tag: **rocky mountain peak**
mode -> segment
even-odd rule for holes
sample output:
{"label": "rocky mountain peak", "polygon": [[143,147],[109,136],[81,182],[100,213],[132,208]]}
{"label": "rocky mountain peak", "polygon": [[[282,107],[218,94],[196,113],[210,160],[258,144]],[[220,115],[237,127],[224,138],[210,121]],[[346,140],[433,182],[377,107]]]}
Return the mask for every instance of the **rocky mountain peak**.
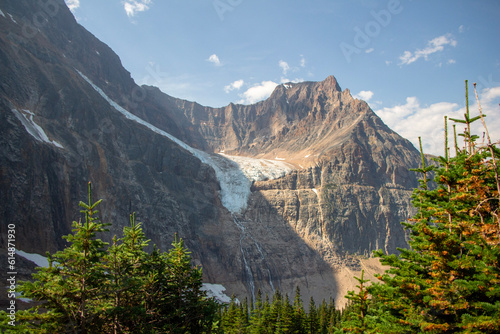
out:
{"label": "rocky mountain peak", "polygon": [[[253,295],[258,288],[268,293],[279,287],[290,294],[299,285],[304,297],[315,295],[319,300],[332,292],[341,298],[349,286],[341,287],[337,281],[340,270],[350,264],[347,253],[366,254],[379,247],[391,253],[405,244],[405,234],[399,223],[412,214],[410,195],[418,180],[408,169],[417,166],[420,156],[410,143],[388,128],[364,101],[353,99],[348,89],[343,90],[333,75],[320,82],[287,83],[277,86],[270,98],[252,105],[231,104],[222,108],[212,108],[166,95],[154,87],[136,85],[113,51],[78,24],[63,1],[30,1],[4,0],[0,5],[0,56],[0,139],[0,202],[5,203],[0,210],[0,247],[6,247],[5,228],[9,223],[16,224],[16,238],[22,250],[42,254],[65,247],[61,236],[70,233],[72,220],[79,220],[77,202],[84,198],[88,181],[93,181],[96,198],[103,198],[103,221],[114,223],[112,233],[119,233],[133,211],[143,223],[146,235],[161,249],[168,248],[175,233],[184,238],[197,264],[202,264],[205,281],[222,284],[239,298]],[[239,212],[230,211],[221,198],[233,180],[223,171],[250,168],[216,153],[254,158],[251,168],[273,168],[277,162],[285,164],[287,173],[258,181],[245,180],[247,205]],[[216,157],[222,166],[218,169],[207,163],[208,157]],[[40,21],[33,21],[33,13],[38,13]]]}
{"label": "rocky mountain peak", "polygon": [[338,83],[336,78],[332,75],[329,75],[325,80],[320,83],[324,88],[325,89],[332,89],[336,91],[342,91],[340,86]]}

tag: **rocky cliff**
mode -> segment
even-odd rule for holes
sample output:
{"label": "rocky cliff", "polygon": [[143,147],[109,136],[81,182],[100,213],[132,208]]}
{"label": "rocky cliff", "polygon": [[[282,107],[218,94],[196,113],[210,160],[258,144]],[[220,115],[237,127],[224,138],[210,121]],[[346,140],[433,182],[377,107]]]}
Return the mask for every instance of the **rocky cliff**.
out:
{"label": "rocky cliff", "polygon": [[[371,250],[382,248],[388,252],[405,245],[405,234],[399,223],[411,215],[410,193],[417,184],[416,177],[407,170],[418,165],[419,155],[409,142],[392,131],[374,114],[366,103],[352,98],[348,90],[342,91],[333,75],[324,81],[279,85],[269,99],[253,105],[230,105],[224,108],[211,108],[169,96],[150,86],[137,86],[112,50],[78,24],[62,0],[44,2],[8,0],[0,3],[0,212],[0,247],[6,248],[6,224],[16,224],[17,249],[42,254],[65,247],[61,236],[69,233],[72,220],[79,220],[77,203],[84,198],[87,182],[92,180],[96,197],[103,198],[102,221],[114,223],[108,240],[128,223],[128,215],[135,211],[149,239],[163,250],[168,248],[176,231],[185,239],[196,263],[202,265],[206,282],[222,284],[239,297],[254,295],[259,288],[266,292],[279,288],[291,292],[298,284],[304,297],[315,296],[318,301],[329,295],[340,298],[349,286],[338,281],[344,269],[353,270],[368,263],[353,254],[369,254]],[[234,156],[254,158],[252,168],[259,170],[256,177]],[[230,156],[217,155],[222,151]]]}

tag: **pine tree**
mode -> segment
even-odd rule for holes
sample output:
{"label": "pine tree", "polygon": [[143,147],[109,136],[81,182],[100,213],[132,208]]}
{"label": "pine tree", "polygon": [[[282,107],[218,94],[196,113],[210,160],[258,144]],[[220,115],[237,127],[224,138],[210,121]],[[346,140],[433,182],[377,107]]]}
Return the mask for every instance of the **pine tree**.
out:
{"label": "pine tree", "polygon": [[223,313],[222,322],[222,328],[225,334],[226,333],[238,333],[239,314],[238,309],[238,304],[237,304],[235,296],[233,295],[229,304]]}
{"label": "pine tree", "polygon": [[[70,243],[64,250],[48,256],[49,268],[39,268],[33,276],[34,282],[23,282],[20,287],[24,297],[30,298],[40,303],[27,311],[18,311],[17,318],[21,321],[14,329],[9,328],[7,332],[34,333],[155,333],[159,332],[178,333],[210,333],[216,318],[219,306],[214,300],[206,297],[206,293],[200,289],[202,285],[202,275],[201,268],[192,267],[190,253],[184,246],[182,239],[175,238],[172,249],[167,253],[161,253],[156,248],[149,254],[144,250],[148,244],[140,223],[135,222],[135,215],[131,215],[130,225],[124,228],[122,238],[114,237],[111,247],[96,236],[106,230],[106,225],[98,221],[96,208],[101,201],[93,202],[89,183],[89,203],[80,202],[85,219],[83,223],[73,221],[73,234],[63,237]],[[4,326],[5,312],[0,312],[0,326]]]}
{"label": "pine tree", "polygon": [[369,300],[369,295],[366,287],[366,283],[370,281],[365,279],[364,278],[364,270],[363,270],[360,278],[356,277],[354,278],[360,283],[356,286],[359,290],[358,294],[350,290],[346,296],[346,297],[350,302],[350,306],[348,312],[346,312],[346,319],[342,325],[344,331],[349,333],[353,333],[360,334],[368,333],[368,317],[367,319]]}
{"label": "pine tree", "polygon": [[250,329],[251,333],[262,333],[261,329],[260,328],[263,315],[262,312],[263,311],[262,296],[261,290],[259,288],[256,295],[255,302],[251,311],[249,322],[250,324]]}
{"label": "pine tree", "polygon": [[192,267],[190,253],[184,246],[184,241],[176,236],[169,253],[165,254],[152,253],[153,261],[153,266],[149,268],[151,277],[147,292],[150,296],[148,310],[155,313],[151,320],[155,331],[165,331],[171,333],[203,333],[210,330],[218,305],[212,300],[206,298],[206,294],[201,290],[202,284],[202,273],[201,268]]}
{"label": "pine tree", "polygon": [[130,226],[124,227],[123,232],[124,236],[120,239],[114,236],[112,246],[108,248],[107,256],[103,259],[106,266],[107,278],[106,284],[110,301],[108,310],[106,323],[111,326],[110,332],[116,333],[145,330],[145,326],[146,306],[144,302],[144,289],[146,273],[146,264],[148,260],[148,255],[143,249],[148,246],[149,240],[145,240],[145,235],[141,227],[141,223],[136,223],[135,214],[130,215]]}
{"label": "pine tree", "polygon": [[305,331],[306,316],[300,291],[300,289],[297,285],[294,298],[293,307],[293,320],[292,333],[304,333]]}
{"label": "pine tree", "polygon": [[[73,222],[73,233],[64,237],[71,246],[53,255],[48,254],[49,268],[39,268],[33,276],[34,282],[26,282],[19,287],[24,296],[44,303],[20,315],[21,320],[31,323],[33,331],[38,329],[41,331],[91,333],[96,331],[103,326],[101,304],[105,295],[103,289],[105,281],[105,268],[101,262],[105,254],[106,243],[96,237],[97,234],[106,231],[105,224],[100,223],[97,217],[97,207],[101,201],[92,202],[91,193],[91,186],[89,182],[89,203],[79,202],[85,218],[84,222]],[[47,309],[46,313],[38,312],[42,309]]]}
{"label": "pine tree", "polygon": [[275,333],[279,334],[286,333],[294,333],[294,310],[291,304],[289,299],[288,294],[285,294],[285,298],[282,303],[281,307],[281,311],[276,324],[276,329]]}
{"label": "pine tree", "polygon": [[319,317],[320,334],[327,334],[330,327],[330,322],[331,314],[330,309],[325,299],[323,299],[318,309]]}
{"label": "pine tree", "polygon": [[307,332],[313,334],[319,333],[320,326],[319,323],[319,315],[313,297],[310,298],[309,307],[309,311],[307,316],[306,325]]}
{"label": "pine tree", "polygon": [[464,133],[465,147],[461,151],[455,143],[457,154],[452,158],[448,157],[448,148],[445,149],[445,156],[438,159],[440,166],[436,169],[434,178],[437,188],[430,189],[425,178],[427,170],[425,163],[420,171],[425,176],[421,186],[414,191],[413,202],[418,211],[414,219],[404,225],[411,231],[410,249],[401,249],[400,255],[386,255],[381,252],[376,252],[383,264],[391,266],[387,273],[378,277],[384,284],[373,284],[369,289],[376,303],[374,311],[378,319],[377,327],[380,332],[405,333],[425,332],[434,333],[500,333],[500,224],[498,214],[500,198],[499,193],[498,164],[500,157],[500,150],[489,142],[482,148],[475,142],[479,137],[471,133],[471,123],[480,119],[484,121],[482,113],[477,117],[470,117],[468,105],[464,120],[452,120],[466,125]]}

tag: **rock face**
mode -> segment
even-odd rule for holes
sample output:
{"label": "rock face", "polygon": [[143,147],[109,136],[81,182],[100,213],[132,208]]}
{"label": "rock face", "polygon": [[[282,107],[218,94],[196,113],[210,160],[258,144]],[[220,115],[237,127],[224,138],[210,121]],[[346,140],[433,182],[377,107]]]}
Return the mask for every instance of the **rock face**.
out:
{"label": "rock face", "polygon": [[[323,255],[354,253],[369,254],[372,250],[381,249],[391,253],[406,245],[405,234],[399,223],[412,215],[413,211],[410,201],[412,190],[418,185],[416,175],[408,170],[418,165],[419,155],[411,143],[388,128],[364,101],[353,99],[348,90],[342,91],[334,76],[330,76],[322,82],[289,83],[278,86],[268,100],[249,106],[231,104],[225,108],[209,108],[185,101],[176,100],[177,105],[204,138],[209,149],[231,154],[283,160],[296,166],[296,170],[284,177],[277,180],[256,182],[252,188],[254,195],[263,197],[290,226],[305,240]],[[255,210],[250,205],[249,211]]]}
{"label": "rock face", "polygon": [[[0,248],[6,250],[6,224],[16,225],[16,247],[24,251],[42,254],[63,248],[65,243],[61,236],[71,232],[71,221],[79,219],[77,203],[85,198],[88,180],[94,184],[94,198],[102,198],[102,221],[114,223],[107,240],[128,224],[129,213],[135,212],[149,238],[163,250],[168,248],[176,232],[185,239],[196,263],[203,266],[204,280],[222,284],[238,297],[251,296],[259,289],[269,293],[278,288],[290,293],[298,285],[306,301],[312,294],[319,301],[326,296],[342,296],[347,288],[337,281],[342,268],[359,266],[359,262],[347,254],[368,254],[379,247],[390,253],[406,244],[404,232],[399,223],[411,215],[410,193],[417,184],[416,176],[407,170],[418,165],[419,155],[410,143],[389,129],[363,101],[353,99],[348,90],[342,91],[333,75],[324,81],[279,85],[268,100],[249,106],[231,104],[224,108],[211,108],[168,96],[154,87],[136,85],[114,52],[78,24],[62,0],[36,1],[7,0],[0,4],[0,154]],[[287,161],[294,170],[279,179],[252,181],[247,205],[242,211],[232,212],[222,202],[222,181],[219,172],[191,148],[210,153],[223,151],[227,154]]]}

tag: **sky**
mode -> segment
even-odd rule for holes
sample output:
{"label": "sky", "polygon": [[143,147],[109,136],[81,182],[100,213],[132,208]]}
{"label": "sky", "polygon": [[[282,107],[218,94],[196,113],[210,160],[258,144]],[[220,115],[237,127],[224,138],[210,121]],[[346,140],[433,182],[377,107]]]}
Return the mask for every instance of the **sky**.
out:
{"label": "sky", "polygon": [[[418,136],[422,137],[424,153],[444,155],[443,135],[444,116],[462,118],[465,111],[465,80],[469,80],[469,96],[472,116],[479,114],[472,83],[476,83],[482,112],[486,115],[488,129],[493,142],[500,140],[500,0],[466,0],[272,0],[65,0],[79,23],[114,50],[137,83],[156,86],[171,96],[197,102],[205,106],[222,107],[230,103],[251,104],[269,97],[276,86],[285,82],[322,81],[330,75],[335,75],[342,89],[349,89],[354,97],[365,100],[387,125],[418,147]],[[481,124],[475,131],[480,135],[485,131]],[[462,133],[462,126],[458,125],[457,131]]]}

